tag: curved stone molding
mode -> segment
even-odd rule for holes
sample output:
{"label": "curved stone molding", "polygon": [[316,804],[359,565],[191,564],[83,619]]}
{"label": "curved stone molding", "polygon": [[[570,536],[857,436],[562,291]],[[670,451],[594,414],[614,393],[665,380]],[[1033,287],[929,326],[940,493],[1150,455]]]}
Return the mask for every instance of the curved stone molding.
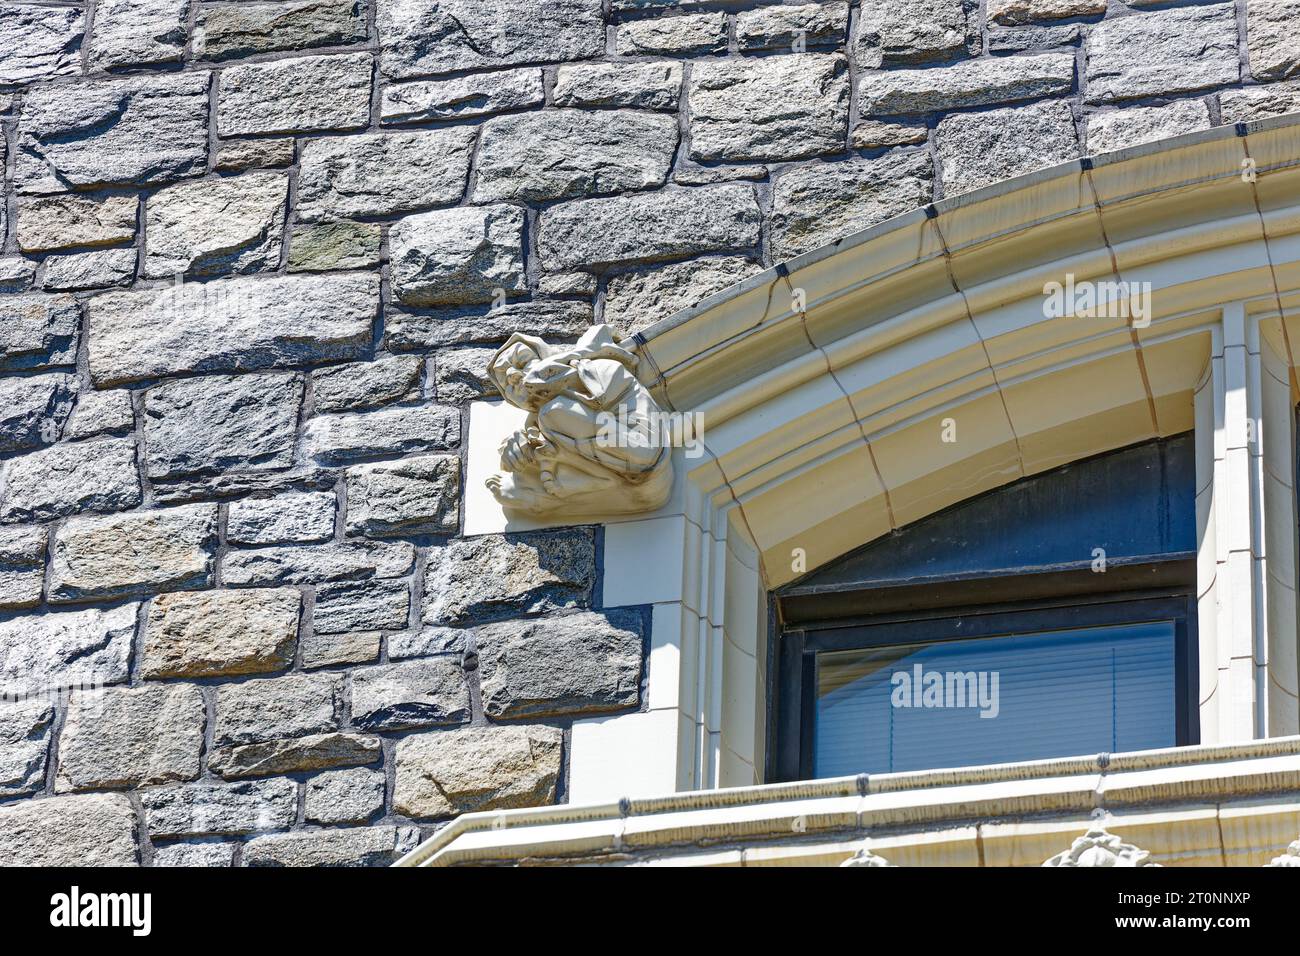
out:
{"label": "curved stone molding", "polygon": [[1149,852],[1124,842],[1118,837],[1101,828],[1094,828],[1075,840],[1069,849],[1050,858],[1041,865],[1045,867],[1136,867],[1161,865],[1151,861]]}
{"label": "curved stone molding", "polygon": [[863,846],[851,857],[841,863],[839,867],[895,867],[892,863],[870,850],[867,846]]}
{"label": "curved stone molding", "polygon": [[637,357],[619,345],[619,338],[613,327],[602,325],[591,328],[575,345],[552,346],[534,336],[516,333],[494,354],[487,372],[508,403],[529,413],[524,425],[501,444],[501,472],[487,479],[487,487],[506,510],[533,516],[560,517],[634,513],[660,507],[670,495],[673,473],[666,420],[657,403],[636,376]]}
{"label": "curved stone molding", "polygon": [[1265,867],[1281,867],[1300,868],[1300,840],[1296,840],[1289,844],[1285,852],[1281,855],[1275,858],[1265,865]]}

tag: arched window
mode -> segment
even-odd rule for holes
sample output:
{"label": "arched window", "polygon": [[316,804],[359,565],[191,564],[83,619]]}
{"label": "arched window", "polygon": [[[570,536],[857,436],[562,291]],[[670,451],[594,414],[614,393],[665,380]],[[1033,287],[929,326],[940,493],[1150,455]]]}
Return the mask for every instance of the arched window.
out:
{"label": "arched window", "polygon": [[1021,480],[912,523],[778,590],[773,599],[781,634],[775,648],[770,779],[783,780],[974,765],[1102,752],[1130,751],[1197,743],[1195,455],[1191,433],[1115,451]]}

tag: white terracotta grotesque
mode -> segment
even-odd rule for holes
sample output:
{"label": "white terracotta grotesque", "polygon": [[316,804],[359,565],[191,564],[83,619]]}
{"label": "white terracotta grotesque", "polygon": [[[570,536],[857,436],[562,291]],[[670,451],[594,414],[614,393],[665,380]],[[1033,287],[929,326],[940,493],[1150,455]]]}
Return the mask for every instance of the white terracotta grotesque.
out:
{"label": "white terracotta grotesque", "polygon": [[857,850],[855,854],[838,865],[842,867],[894,867],[895,865],[889,862],[884,858],[875,853],[865,845]]}
{"label": "white terracotta grotesque", "polygon": [[1092,828],[1084,835],[1075,839],[1070,848],[1050,858],[1041,865],[1048,867],[1136,867],[1161,865],[1151,861],[1149,852],[1124,842],[1118,837],[1101,828]]}
{"label": "white terracotta grotesque", "polygon": [[612,327],[602,324],[589,329],[576,344],[552,346],[535,337],[515,333],[492,358],[487,372],[507,402],[528,412],[524,426],[504,441],[500,449],[501,472],[487,479],[487,487],[506,510],[532,516],[580,517],[587,515],[633,513],[662,506],[670,494],[673,476],[670,441],[659,406],[636,377],[637,357],[621,346]]}
{"label": "white terracotta grotesque", "polygon": [[1283,854],[1275,858],[1264,866],[1268,867],[1300,868],[1300,840],[1296,840],[1291,843]]}

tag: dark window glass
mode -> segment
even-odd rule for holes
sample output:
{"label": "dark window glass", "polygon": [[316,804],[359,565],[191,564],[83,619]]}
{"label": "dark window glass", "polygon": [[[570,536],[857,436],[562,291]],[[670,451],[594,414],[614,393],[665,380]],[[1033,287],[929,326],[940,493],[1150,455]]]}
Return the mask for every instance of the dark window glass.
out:
{"label": "dark window glass", "polygon": [[773,597],[778,636],[771,649],[772,689],[768,779],[779,780],[965,766],[1167,747],[1197,743],[1195,467],[1191,433],[1119,450],[1030,477],[952,507],[890,533],[780,589]]}
{"label": "dark window glass", "polygon": [[1141,750],[1175,745],[1175,624],[1168,621],[952,641],[885,646],[817,654],[814,772],[817,777],[994,763],[1086,753]]}

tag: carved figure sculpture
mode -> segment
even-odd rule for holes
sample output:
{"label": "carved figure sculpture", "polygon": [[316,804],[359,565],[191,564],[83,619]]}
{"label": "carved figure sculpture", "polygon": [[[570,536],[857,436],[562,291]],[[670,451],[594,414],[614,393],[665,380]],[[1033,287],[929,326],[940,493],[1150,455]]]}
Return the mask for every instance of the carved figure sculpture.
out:
{"label": "carved figure sculpture", "polygon": [[1069,849],[1050,858],[1041,865],[1047,867],[1136,867],[1161,865],[1151,861],[1149,852],[1124,842],[1118,837],[1101,828],[1092,828],[1084,835],[1075,839]]}
{"label": "carved figure sculpture", "polygon": [[1289,844],[1284,853],[1271,861],[1264,866],[1268,867],[1277,867],[1300,868],[1300,840],[1296,840]]}
{"label": "carved figure sculpture", "polygon": [[875,853],[864,845],[857,850],[853,856],[840,863],[839,867],[894,867],[895,865],[889,862],[884,858]]}
{"label": "carved figure sculpture", "polygon": [[612,327],[603,324],[589,329],[575,345],[549,345],[537,337],[515,333],[492,358],[487,372],[507,402],[529,413],[524,426],[507,439],[500,448],[502,472],[487,479],[486,485],[505,509],[533,516],[574,516],[629,513],[657,508],[669,498],[672,482],[671,448],[662,424],[665,417],[647,389],[636,379],[637,356],[621,346]]}

